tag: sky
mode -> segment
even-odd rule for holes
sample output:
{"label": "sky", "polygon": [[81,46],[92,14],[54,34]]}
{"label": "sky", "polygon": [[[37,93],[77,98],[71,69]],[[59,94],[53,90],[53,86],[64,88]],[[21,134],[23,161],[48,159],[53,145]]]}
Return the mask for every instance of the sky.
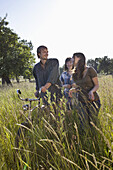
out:
{"label": "sky", "polygon": [[[37,46],[44,45],[48,47],[49,54],[49,58],[58,58],[60,66],[63,66],[67,57],[72,57],[73,53],[77,52],[81,52],[85,54],[87,60],[90,59],[94,59],[100,57],[108,56],[109,58],[113,58],[113,19],[112,0],[0,0],[0,17],[3,18],[7,15],[6,19],[9,23],[9,27],[16,33],[17,33],[20,38],[32,42],[33,46],[33,52],[37,59],[36,52]],[[36,60],[38,63],[39,59]]]}

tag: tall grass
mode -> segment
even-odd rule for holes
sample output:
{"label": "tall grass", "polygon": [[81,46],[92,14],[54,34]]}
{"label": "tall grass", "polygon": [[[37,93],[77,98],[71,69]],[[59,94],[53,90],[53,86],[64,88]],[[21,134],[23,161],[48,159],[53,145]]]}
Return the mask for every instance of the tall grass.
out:
{"label": "tall grass", "polygon": [[[62,98],[59,105],[53,103],[48,107],[35,109],[32,114],[33,121],[27,127],[21,124],[26,121],[27,113],[24,113],[22,109],[22,105],[26,103],[19,100],[16,93],[16,89],[21,89],[22,93],[22,97],[34,97],[35,85],[34,83],[22,83],[18,85],[14,85],[14,88],[9,87],[1,88],[0,91],[0,151],[0,168],[4,170],[11,169],[30,169],[34,170],[43,169],[51,170],[55,169],[57,170],[94,169],[112,169],[113,163],[113,84],[113,79],[109,76],[104,77],[99,78],[100,87],[98,92],[100,96],[101,100],[101,108],[98,117],[99,123],[95,125],[93,121],[89,123],[87,120],[84,122],[83,129],[81,129],[81,126],[77,111],[75,108],[70,112],[66,110],[66,102],[64,98]],[[25,136],[22,132],[19,140],[19,145],[17,148],[17,132],[19,128],[23,129]],[[32,107],[38,104],[34,102]]]}

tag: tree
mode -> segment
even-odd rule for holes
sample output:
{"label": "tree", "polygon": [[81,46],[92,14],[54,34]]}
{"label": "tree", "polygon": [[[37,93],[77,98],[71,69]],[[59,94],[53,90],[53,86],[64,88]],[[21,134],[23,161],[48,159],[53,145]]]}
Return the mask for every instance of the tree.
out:
{"label": "tree", "polygon": [[61,74],[62,73],[64,69],[64,64],[63,66],[59,68],[60,76]]}
{"label": "tree", "polygon": [[113,76],[113,59],[110,60],[109,70],[110,74],[112,74]]}
{"label": "tree", "polygon": [[11,29],[7,27],[8,23],[9,22],[5,21],[6,17],[3,19],[0,18],[0,76],[2,79],[2,83],[4,84],[6,80],[7,84],[11,84],[9,77],[11,70],[11,62],[10,57],[11,59],[11,53],[13,50],[15,43],[18,39],[17,33],[16,35]]}
{"label": "tree", "polygon": [[109,56],[104,56],[101,60],[99,67],[99,71],[105,73],[105,74],[109,74],[110,72],[110,62],[111,64],[110,58],[107,57]]}
{"label": "tree", "polygon": [[87,63],[88,66],[92,66],[97,72],[98,74],[99,72],[99,67],[101,59],[102,58],[95,58],[95,60],[91,59],[88,60]]}
{"label": "tree", "polygon": [[[0,17],[0,76],[2,79],[2,83],[3,85],[6,81],[8,83],[6,84],[11,84],[10,77],[15,76],[17,79],[18,81],[18,77],[21,75],[25,75],[26,70],[29,70],[29,73],[32,72],[31,69],[33,66],[33,65],[35,62],[34,54],[32,54],[32,52],[33,46],[31,42],[27,42],[27,40],[20,40],[20,39],[17,34],[13,32],[14,31],[7,27],[9,22],[5,21],[7,16],[2,19]],[[30,74],[29,75],[30,77]]]}
{"label": "tree", "polygon": [[96,72],[97,70],[97,64],[95,60],[91,59],[90,58],[87,62],[87,65],[92,67],[95,68]]}
{"label": "tree", "polygon": [[26,43],[28,42],[26,40],[23,40],[19,41],[18,45],[17,43],[18,47],[16,53],[16,54],[13,61],[13,65],[16,65],[16,70],[15,72],[13,71],[16,78],[19,83],[19,79],[18,78],[20,75],[25,77],[26,78],[30,79],[30,78],[32,74],[32,69],[35,62],[34,54],[31,53],[31,51],[33,48],[32,43],[30,42]]}

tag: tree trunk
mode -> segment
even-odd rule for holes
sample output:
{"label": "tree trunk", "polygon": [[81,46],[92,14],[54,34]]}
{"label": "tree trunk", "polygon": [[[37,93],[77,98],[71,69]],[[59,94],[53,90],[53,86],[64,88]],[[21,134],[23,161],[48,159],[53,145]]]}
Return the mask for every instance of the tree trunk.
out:
{"label": "tree trunk", "polygon": [[16,77],[17,83],[19,83],[19,79],[17,75]]}
{"label": "tree trunk", "polygon": [[2,77],[2,86],[6,85],[5,84],[5,79],[6,78]]}
{"label": "tree trunk", "polygon": [[6,84],[5,83],[6,81],[7,85],[9,85],[13,86],[8,76],[4,75],[6,76],[2,76],[2,86]]}

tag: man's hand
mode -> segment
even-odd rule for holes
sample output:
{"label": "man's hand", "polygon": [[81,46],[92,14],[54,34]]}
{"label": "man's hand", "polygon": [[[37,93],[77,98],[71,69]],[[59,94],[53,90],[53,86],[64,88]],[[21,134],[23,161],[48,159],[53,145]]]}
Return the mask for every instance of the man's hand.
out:
{"label": "man's hand", "polygon": [[47,89],[45,86],[42,86],[41,89],[42,92],[45,93]]}
{"label": "man's hand", "polygon": [[45,93],[51,85],[51,83],[46,83],[45,86],[42,86],[41,89],[42,92]]}
{"label": "man's hand", "polygon": [[51,83],[46,83],[45,85],[40,88],[41,92],[45,93],[51,85]]}

